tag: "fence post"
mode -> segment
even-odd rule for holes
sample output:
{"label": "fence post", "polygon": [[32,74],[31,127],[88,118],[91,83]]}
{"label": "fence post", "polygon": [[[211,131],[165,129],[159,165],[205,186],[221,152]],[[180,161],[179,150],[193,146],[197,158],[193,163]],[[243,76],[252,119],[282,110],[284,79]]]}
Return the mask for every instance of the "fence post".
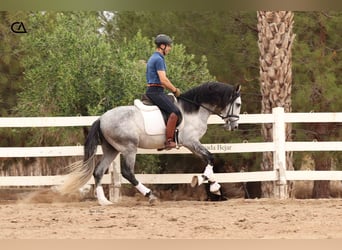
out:
{"label": "fence post", "polygon": [[121,191],[120,193],[121,183],[121,170],[120,153],[116,158],[111,164],[112,171],[110,172],[111,174],[111,182],[109,192],[109,197],[110,201],[115,202],[116,202],[120,201],[121,197]]}
{"label": "fence post", "polygon": [[284,107],[277,107],[272,110],[274,116],[273,133],[273,141],[275,146],[275,150],[273,154],[273,163],[274,169],[277,173],[278,177],[278,181],[276,181],[276,185],[274,187],[274,195],[280,199],[284,199],[288,197],[287,191],[286,170],[286,160],[285,141],[286,139],[285,130]]}

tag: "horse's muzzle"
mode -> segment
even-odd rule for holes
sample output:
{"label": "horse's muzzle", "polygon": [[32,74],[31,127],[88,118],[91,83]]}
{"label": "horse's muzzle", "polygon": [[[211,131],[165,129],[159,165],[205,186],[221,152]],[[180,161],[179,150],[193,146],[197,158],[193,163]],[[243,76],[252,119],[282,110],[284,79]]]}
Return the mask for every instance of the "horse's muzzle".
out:
{"label": "horse's muzzle", "polygon": [[238,123],[236,122],[229,122],[225,124],[224,127],[226,130],[233,131],[238,129]]}

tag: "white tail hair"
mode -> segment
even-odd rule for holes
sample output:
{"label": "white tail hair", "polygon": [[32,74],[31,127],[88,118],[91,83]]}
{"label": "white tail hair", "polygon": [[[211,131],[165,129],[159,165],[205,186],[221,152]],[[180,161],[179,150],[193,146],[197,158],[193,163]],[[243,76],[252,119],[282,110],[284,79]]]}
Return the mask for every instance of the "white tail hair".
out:
{"label": "white tail hair", "polygon": [[78,189],[85,185],[88,182],[92,175],[94,171],[95,167],[95,154],[93,154],[88,160],[84,161],[78,161],[71,164],[66,167],[69,171],[69,175],[68,173],[66,176],[65,182],[60,186],[56,189],[63,195],[69,194],[78,191]]}

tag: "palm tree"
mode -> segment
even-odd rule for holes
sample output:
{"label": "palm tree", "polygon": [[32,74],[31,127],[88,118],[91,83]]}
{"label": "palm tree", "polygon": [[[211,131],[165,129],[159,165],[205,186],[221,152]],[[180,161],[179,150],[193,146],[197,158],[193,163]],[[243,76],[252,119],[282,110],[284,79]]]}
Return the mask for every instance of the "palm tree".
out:
{"label": "palm tree", "polygon": [[[285,112],[291,112],[291,98],[292,76],[292,54],[291,50],[295,35],[293,33],[293,20],[294,14],[290,11],[257,11],[258,25],[258,43],[260,54],[259,60],[260,64],[260,88],[262,95],[262,108],[261,113],[272,113],[272,108],[277,107],[284,107]],[[262,182],[262,193],[263,197],[271,197],[278,196],[280,192],[285,192],[286,198],[291,194],[291,185],[285,185],[285,189],[281,191],[276,183],[270,182]],[[273,156],[272,152],[264,152],[261,167],[262,170],[273,170]],[[262,133],[265,141],[273,141],[272,135],[273,131],[272,124],[262,124]],[[287,169],[293,169],[292,160],[292,152],[287,152],[286,157],[286,163]],[[291,132],[292,128],[290,124],[286,125],[286,137],[287,141],[291,141]]]}

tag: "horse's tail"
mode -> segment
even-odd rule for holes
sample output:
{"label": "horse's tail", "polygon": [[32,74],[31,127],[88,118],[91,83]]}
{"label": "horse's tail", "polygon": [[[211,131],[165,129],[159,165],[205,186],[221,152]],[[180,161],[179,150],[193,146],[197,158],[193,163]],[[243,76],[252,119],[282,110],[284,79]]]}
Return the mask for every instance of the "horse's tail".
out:
{"label": "horse's tail", "polygon": [[71,193],[76,191],[87,183],[91,177],[94,171],[95,167],[95,155],[97,146],[101,141],[100,118],[93,123],[85,142],[84,147],[84,157],[83,161],[78,161],[73,163],[67,167],[70,172],[67,176],[65,181],[59,188],[58,186],[58,191],[62,194],[66,194]]}

